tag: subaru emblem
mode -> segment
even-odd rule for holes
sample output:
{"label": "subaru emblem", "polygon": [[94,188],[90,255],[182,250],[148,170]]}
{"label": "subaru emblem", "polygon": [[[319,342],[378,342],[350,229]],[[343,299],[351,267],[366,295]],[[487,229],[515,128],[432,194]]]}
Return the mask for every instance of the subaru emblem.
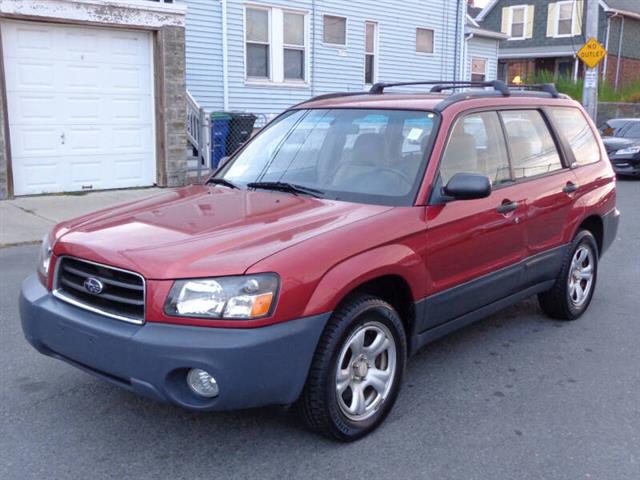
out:
{"label": "subaru emblem", "polygon": [[94,295],[98,295],[103,291],[104,287],[103,283],[99,280],[93,277],[85,278],[83,285],[86,291]]}

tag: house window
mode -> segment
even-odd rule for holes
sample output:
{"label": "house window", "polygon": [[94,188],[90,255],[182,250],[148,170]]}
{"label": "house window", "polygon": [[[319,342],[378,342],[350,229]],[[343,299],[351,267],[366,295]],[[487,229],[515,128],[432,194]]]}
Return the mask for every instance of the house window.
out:
{"label": "house window", "polygon": [[269,10],[264,9],[248,8],[246,10],[246,77],[270,79],[270,51]]}
{"label": "house window", "polygon": [[434,31],[430,29],[422,28],[416,28],[416,52],[423,53],[434,53]]}
{"label": "house window", "polygon": [[284,80],[305,80],[305,18],[303,14],[287,12],[284,12],[283,21],[283,38],[284,50],[283,54],[284,70]]}
{"label": "house window", "polygon": [[558,35],[572,35],[573,15],[573,1],[559,4],[558,13],[558,25],[557,29]]}
{"label": "house window", "polygon": [[373,84],[375,81],[376,60],[377,38],[377,24],[373,22],[365,22],[365,84]]}
{"label": "house window", "polygon": [[326,15],[324,16],[323,35],[323,42],[327,44],[346,46],[346,18],[336,16]]}
{"label": "house window", "polygon": [[307,47],[307,18],[304,12],[286,10],[278,8],[245,7],[245,32],[246,52],[245,61],[246,77],[248,81],[269,81],[274,83],[297,82],[305,82],[308,62]]}
{"label": "house window", "polygon": [[516,7],[512,7],[511,10],[510,37],[516,39],[525,39],[525,32],[526,16],[527,6],[518,6]]}
{"label": "house window", "polygon": [[487,60],[480,58],[471,58],[471,81],[475,81],[482,82],[486,80],[486,74]]}

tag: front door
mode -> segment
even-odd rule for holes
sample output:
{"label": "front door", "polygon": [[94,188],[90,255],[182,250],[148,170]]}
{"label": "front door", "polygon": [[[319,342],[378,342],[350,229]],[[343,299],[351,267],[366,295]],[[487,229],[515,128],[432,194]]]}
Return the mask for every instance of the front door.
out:
{"label": "front door", "polygon": [[518,291],[520,270],[516,267],[526,255],[525,236],[526,197],[522,189],[512,181],[506,144],[497,112],[470,113],[456,121],[441,162],[439,175],[443,186],[455,173],[480,173],[492,179],[493,189],[489,197],[481,199],[452,201],[427,206],[427,247],[425,257],[429,279],[428,286],[431,293],[427,300],[426,321],[422,329],[430,328],[463,315]]}

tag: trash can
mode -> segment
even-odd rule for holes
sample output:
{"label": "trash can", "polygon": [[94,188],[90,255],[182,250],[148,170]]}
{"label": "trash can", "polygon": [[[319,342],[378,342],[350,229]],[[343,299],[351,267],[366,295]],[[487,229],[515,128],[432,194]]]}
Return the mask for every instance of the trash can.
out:
{"label": "trash can", "polygon": [[248,113],[229,112],[228,114],[231,118],[229,130],[229,133],[226,140],[226,151],[227,155],[231,155],[242,145],[251,138],[253,131],[253,127],[257,118],[254,114]]}
{"label": "trash can", "polygon": [[211,116],[211,168],[214,169],[219,165],[221,159],[226,156],[228,151],[227,146],[227,142],[231,121],[231,117],[227,114],[223,112],[213,112]]}

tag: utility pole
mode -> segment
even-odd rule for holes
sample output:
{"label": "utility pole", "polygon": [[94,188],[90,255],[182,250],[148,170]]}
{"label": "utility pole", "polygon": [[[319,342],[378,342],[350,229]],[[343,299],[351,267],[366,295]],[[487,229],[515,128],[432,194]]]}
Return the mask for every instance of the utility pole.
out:
{"label": "utility pole", "polygon": [[[598,105],[598,73],[599,67],[589,68],[585,67],[585,75],[583,97],[583,104],[586,110],[593,120],[596,122]],[[598,39],[599,7],[599,0],[586,0],[586,15],[585,36],[586,40],[593,38]]]}

